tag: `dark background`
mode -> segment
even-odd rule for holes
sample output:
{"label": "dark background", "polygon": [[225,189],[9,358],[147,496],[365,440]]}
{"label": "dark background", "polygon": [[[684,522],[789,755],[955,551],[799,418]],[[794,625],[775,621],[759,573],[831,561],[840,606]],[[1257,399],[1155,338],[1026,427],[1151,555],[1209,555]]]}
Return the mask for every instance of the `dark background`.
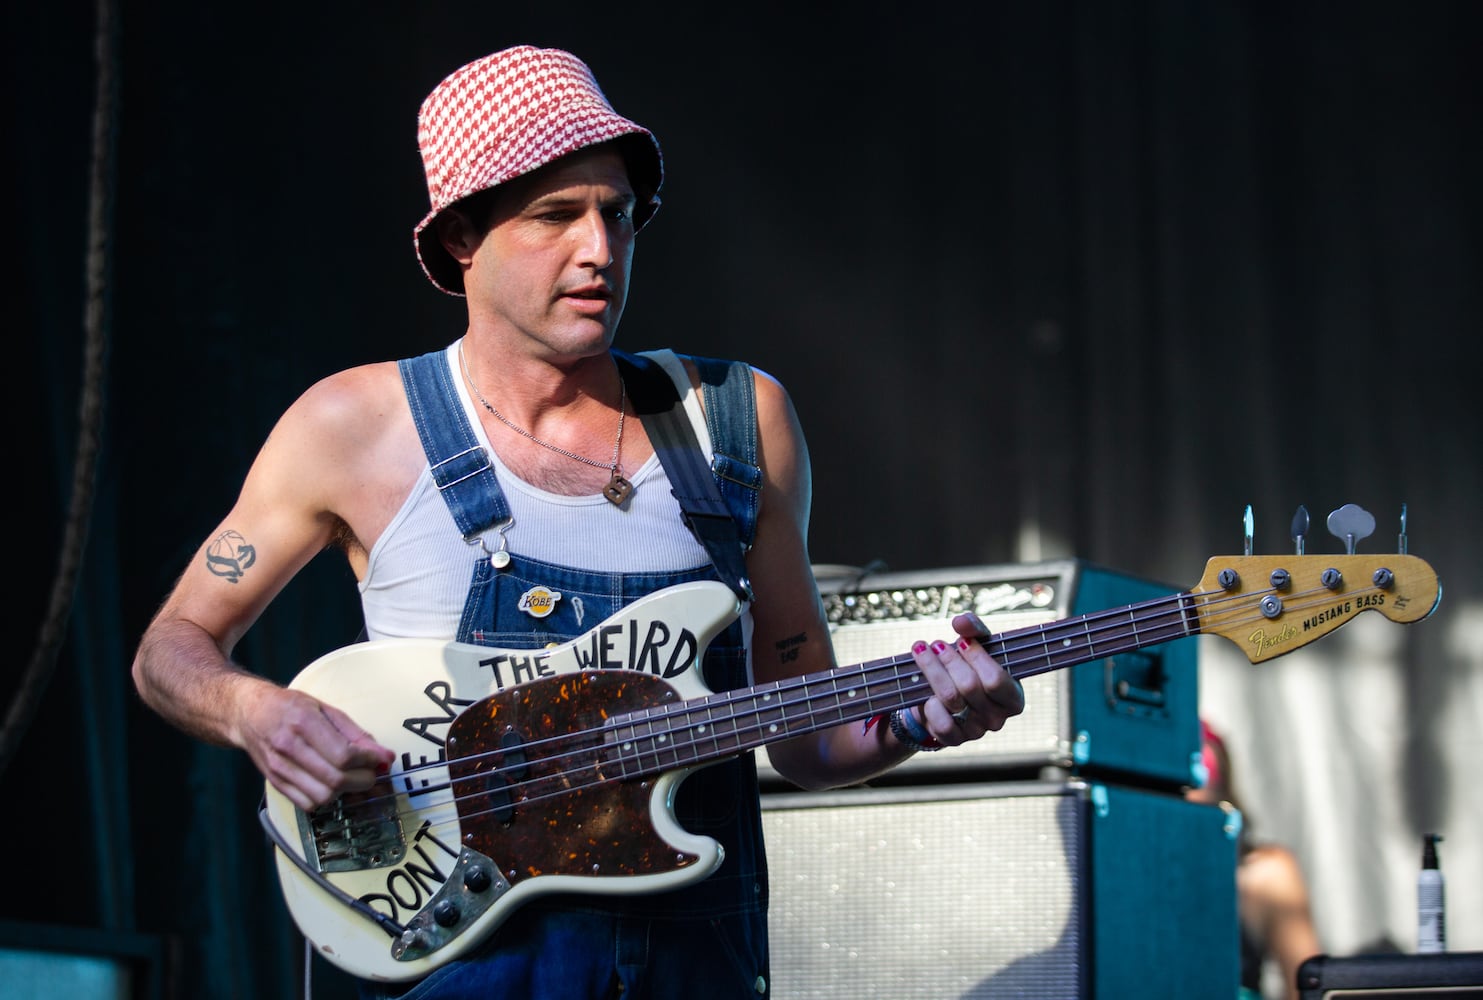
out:
{"label": "dark background", "polygon": [[[442,347],[462,331],[462,303],[433,290],[415,264],[410,232],[428,202],[414,136],[422,96],[461,63],[517,42],[568,47],[588,61],[616,107],[656,131],[666,155],[665,206],[641,237],[620,345],[745,358],[790,388],[813,449],[815,563],[912,569],[1076,557],[1187,589],[1212,555],[1240,551],[1244,506],[1254,506],[1257,551],[1291,551],[1286,527],[1299,503],[1315,513],[1310,551],[1338,549],[1321,527],[1327,511],[1354,501],[1379,522],[1361,551],[1393,550],[1405,505],[1412,552],[1430,560],[1447,588],[1437,619],[1389,635],[1356,684],[1331,659],[1292,673],[1226,670],[1213,690],[1259,811],[1310,865],[1329,950],[1413,946],[1415,845],[1424,829],[1455,828],[1444,855],[1454,885],[1483,885],[1483,805],[1463,765],[1483,755],[1483,595],[1477,335],[1483,327],[1483,4],[1459,2],[1050,2],[713,8],[686,4],[191,4],[57,3],[6,6],[9,405],[18,551],[8,590],[18,628],[0,760],[11,875],[0,920],[155,935],[173,951],[184,996],[294,995],[302,956],[253,815],[261,785],[243,756],[191,742],[139,707],[127,674],[135,642],[177,574],[223,513],[275,417],[311,382],[342,367]],[[359,631],[355,586],[344,566],[324,558],[295,582],[238,649],[241,661],[282,681]],[[1457,889],[1448,921],[1454,948],[1483,948],[1483,903]],[[1358,852],[1326,841],[1334,819],[1371,831]],[[1338,767],[1373,751],[1384,772]]]}

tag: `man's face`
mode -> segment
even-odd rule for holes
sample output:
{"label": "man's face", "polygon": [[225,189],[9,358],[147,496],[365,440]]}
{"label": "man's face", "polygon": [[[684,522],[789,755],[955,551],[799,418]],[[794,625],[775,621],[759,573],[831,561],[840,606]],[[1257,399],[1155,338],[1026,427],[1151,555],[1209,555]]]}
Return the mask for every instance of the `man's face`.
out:
{"label": "man's face", "polygon": [[554,359],[584,357],[610,346],[625,304],[635,233],[632,216],[636,201],[622,156],[608,146],[570,155],[530,175],[508,183],[497,197],[488,233],[477,248],[465,284],[472,319],[497,324],[508,333],[525,336],[538,343],[538,352]]}

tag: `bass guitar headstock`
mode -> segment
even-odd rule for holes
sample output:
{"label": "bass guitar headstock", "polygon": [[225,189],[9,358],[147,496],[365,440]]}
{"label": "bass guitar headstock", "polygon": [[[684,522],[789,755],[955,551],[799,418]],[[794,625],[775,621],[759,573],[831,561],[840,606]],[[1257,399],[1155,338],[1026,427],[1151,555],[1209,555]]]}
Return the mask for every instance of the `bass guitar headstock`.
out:
{"label": "bass guitar headstock", "polygon": [[1345,555],[1309,555],[1304,553],[1308,521],[1306,509],[1300,507],[1292,525],[1296,552],[1290,555],[1252,555],[1251,508],[1246,511],[1246,554],[1211,557],[1198,586],[1189,595],[1200,633],[1220,635],[1236,643],[1253,664],[1280,656],[1325,636],[1363,612],[1376,611],[1396,623],[1412,623],[1430,616],[1439,604],[1442,589],[1435,572],[1424,560],[1406,553],[1406,514],[1402,508],[1399,552],[1364,556],[1356,552],[1357,543],[1373,531],[1374,517],[1352,504],[1333,511],[1328,520],[1329,531],[1345,543]]}

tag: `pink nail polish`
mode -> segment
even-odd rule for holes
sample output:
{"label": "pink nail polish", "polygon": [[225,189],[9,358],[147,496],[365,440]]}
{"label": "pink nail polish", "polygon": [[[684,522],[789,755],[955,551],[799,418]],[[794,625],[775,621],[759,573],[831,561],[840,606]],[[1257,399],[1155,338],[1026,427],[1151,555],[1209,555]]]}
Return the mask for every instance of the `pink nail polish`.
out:
{"label": "pink nail polish", "polygon": [[915,655],[926,651],[927,646],[925,642],[919,640],[914,643],[912,647],[912,651]]}
{"label": "pink nail polish", "polygon": [[969,640],[966,638],[959,638],[956,644],[958,649],[961,651],[966,651],[969,646]]}
{"label": "pink nail polish", "polygon": [[939,654],[940,654],[946,650],[947,646],[942,640],[937,640],[932,643],[933,650]]}

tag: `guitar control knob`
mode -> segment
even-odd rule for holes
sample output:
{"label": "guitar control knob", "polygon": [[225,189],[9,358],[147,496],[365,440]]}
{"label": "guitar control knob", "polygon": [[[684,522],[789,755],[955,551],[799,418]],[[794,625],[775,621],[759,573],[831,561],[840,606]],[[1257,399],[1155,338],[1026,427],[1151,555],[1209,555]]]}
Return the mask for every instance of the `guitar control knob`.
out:
{"label": "guitar control knob", "polygon": [[1270,578],[1270,583],[1273,588],[1279,590],[1284,590],[1288,589],[1291,583],[1290,573],[1284,569],[1279,568],[1272,571]]}
{"label": "guitar control knob", "polygon": [[1331,590],[1337,590],[1342,586],[1343,580],[1342,573],[1336,569],[1331,568],[1325,570],[1321,577],[1321,581],[1324,587]]}
{"label": "guitar control knob", "polygon": [[463,880],[465,887],[474,892],[484,892],[490,887],[492,880],[488,871],[482,866],[471,867],[465,872]]}
{"label": "guitar control knob", "polygon": [[1220,571],[1217,578],[1219,585],[1224,589],[1228,591],[1232,590],[1239,584],[1240,576],[1235,570],[1227,568]]}
{"label": "guitar control knob", "polygon": [[1379,589],[1391,589],[1394,583],[1394,575],[1392,571],[1387,568],[1380,568],[1374,571],[1372,578],[1373,582]]}
{"label": "guitar control knob", "polygon": [[436,905],[433,912],[433,918],[439,926],[447,928],[455,926],[461,920],[461,913],[458,906],[452,900],[444,900]]}

